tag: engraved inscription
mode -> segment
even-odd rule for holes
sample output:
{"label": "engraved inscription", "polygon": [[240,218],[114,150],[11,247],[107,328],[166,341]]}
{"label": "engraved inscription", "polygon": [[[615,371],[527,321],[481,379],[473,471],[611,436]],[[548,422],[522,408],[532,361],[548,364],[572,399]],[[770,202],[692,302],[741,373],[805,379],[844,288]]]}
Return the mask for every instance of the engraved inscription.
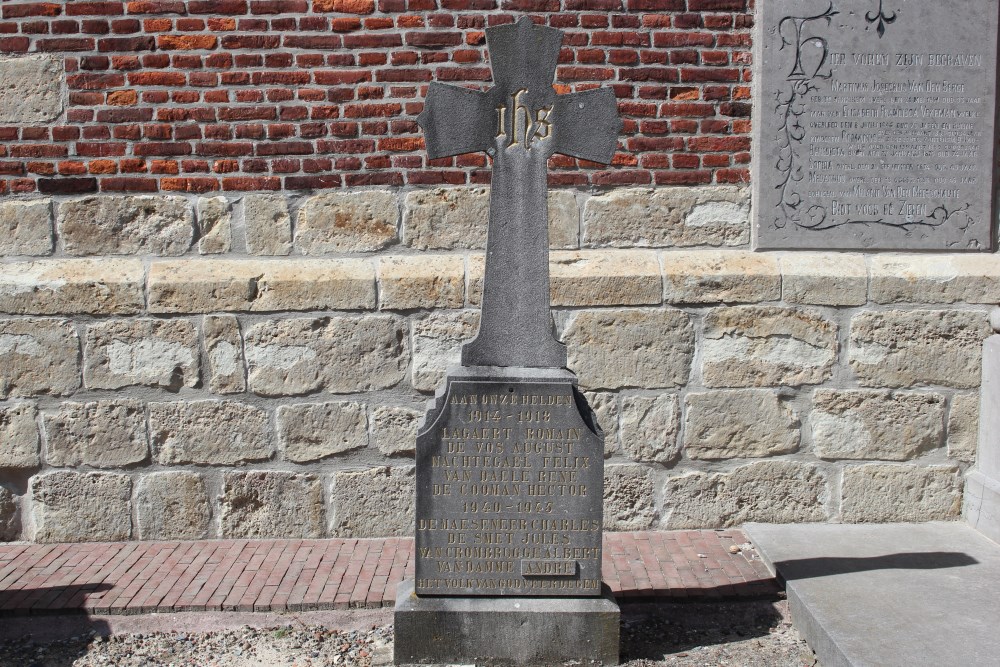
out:
{"label": "engraved inscription", "polygon": [[577,562],[573,560],[521,560],[521,575],[526,577],[549,576],[575,576],[577,569]]}
{"label": "engraved inscription", "polygon": [[506,104],[497,106],[497,137],[505,137],[507,141],[506,147],[520,145],[529,150],[534,142],[546,140],[552,133],[552,125],[550,118],[552,106],[542,107],[533,111],[523,103],[523,98],[528,93],[528,89],[520,89],[511,95],[510,104],[512,119],[509,133],[507,120],[508,108]]}

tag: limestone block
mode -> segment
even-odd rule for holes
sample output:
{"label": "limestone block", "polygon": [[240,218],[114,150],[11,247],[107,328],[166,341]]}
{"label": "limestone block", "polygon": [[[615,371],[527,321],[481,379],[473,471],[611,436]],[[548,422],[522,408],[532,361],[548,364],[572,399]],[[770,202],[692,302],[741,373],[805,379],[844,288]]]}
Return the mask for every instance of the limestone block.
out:
{"label": "limestone block", "polygon": [[208,537],[211,510],[209,498],[203,478],[198,473],[183,471],[171,471],[146,475],[140,478],[137,488],[137,515],[138,537],[143,540],[196,540]]}
{"label": "limestone block", "polygon": [[396,194],[389,191],[372,190],[366,191],[325,193],[308,198],[299,212],[295,233],[295,246],[305,255],[315,255],[333,252],[368,252],[380,250],[399,241],[397,232],[399,216]]}
{"label": "limestone block", "polygon": [[606,459],[615,454],[620,448],[619,442],[620,438],[619,417],[620,412],[615,394],[608,392],[600,392],[588,391],[583,394],[595,414],[598,424],[604,432],[604,455]]}
{"label": "limestone block", "polygon": [[59,203],[57,211],[57,227],[65,252],[70,255],[148,254],[166,256],[182,255],[190,248],[194,237],[194,216],[190,204],[183,196],[134,196],[100,195]]}
{"label": "limestone block", "polygon": [[203,400],[156,403],[149,403],[149,418],[150,436],[158,462],[162,465],[193,464],[204,465],[229,465],[270,459],[275,452],[269,436],[270,428],[267,412],[257,407],[232,401]]}
{"label": "limestone block", "polygon": [[375,271],[371,261],[362,259],[343,259],[267,261],[216,260],[186,260],[154,262],[150,267],[149,284],[149,312],[154,313],[203,313],[223,311],[244,312],[361,309],[374,309],[376,305]]}
{"label": "limestone block", "polygon": [[711,310],[705,318],[701,368],[704,385],[711,387],[761,387],[787,385],[819,384],[831,377],[838,350],[837,325],[816,311],[764,306],[738,306]]}
{"label": "limestone block", "polygon": [[866,304],[868,296],[868,273],[864,256],[859,254],[795,252],[780,255],[783,297],[786,302],[796,304],[839,306],[857,306]]}
{"label": "limestone block", "polygon": [[652,474],[650,470],[643,466],[635,464],[606,465],[604,477],[604,513],[603,526],[606,531],[636,531],[650,528],[656,516],[654,505]]}
{"label": "limestone block", "polygon": [[247,253],[254,255],[288,255],[292,248],[292,227],[287,202],[284,196],[269,194],[255,194],[244,196],[243,203],[244,223]]}
{"label": "limestone block", "polygon": [[368,446],[368,423],[364,404],[356,402],[325,402],[327,403],[283,405],[278,408],[276,417],[278,436],[286,460],[301,463],[317,461],[327,457]]}
{"label": "limestone block", "polygon": [[671,251],[659,253],[663,265],[665,302],[674,304],[723,303],[750,303],[764,301],[776,301],[781,299],[781,278],[777,260],[771,256],[739,251]]}
{"label": "limestone block", "polygon": [[[482,249],[486,246],[490,190],[485,187],[456,187],[411,191],[405,196],[403,220],[403,243],[416,249]],[[549,225],[549,244],[552,249],[576,248],[579,244],[579,209],[573,191],[549,191],[547,205]]]}
{"label": "limestone block", "polygon": [[232,243],[232,215],[230,203],[225,197],[200,197],[197,203],[197,220],[199,232],[198,250],[200,254],[217,254],[231,251]]}
{"label": "limestone block", "polygon": [[322,485],[316,475],[266,471],[225,473],[220,512],[222,536],[228,538],[277,538],[294,539],[317,538],[324,536],[324,513]]}
{"label": "limestone block", "polygon": [[977,457],[979,420],[980,398],[978,394],[958,394],[952,397],[948,421],[947,449],[948,457],[969,464],[975,464]]}
{"label": "limestone block", "polygon": [[82,465],[99,468],[125,467],[146,461],[148,454],[148,440],[144,405],[138,400],[123,399],[86,402],[67,402],[60,405],[58,411],[44,416],[47,462],[52,466],[75,467]]}
{"label": "limestone block", "polygon": [[423,415],[420,411],[411,408],[400,406],[379,406],[373,409],[371,419],[371,440],[381,453],[387,456],[400,456],[413,455],[415,451],[416,438],[418,425]]}
{"label": "limestone block", "polygon": [[994,255],[984,254],[943,255],[939,254],[913,254],[909,255],[874,255],[871,259],[871,299],[878,303],[970,303],[995,304],[1000,303],[1000,268]]}
{"label": "limestone block", "polygon": [[957,388],[974,388],[980,384],[982,342],[992,333],[985,313],[976,311],[918,310],[911,311],[891,310],[876,312],[862,312],[852,317],[850,329],[849,361],[862,386],[879,387],[911,387],[924,384],[941,385]]}
{"label": "limestone block", "polygon": [[86,386],[93,389],[117,389],[129,386],[152,386],[178,389],[182,386],[193,387],[199,383],[199,356],[198,333],[192,322],[185,320],[162,320],[143,318],[132,320],[109,320],[90,325],[86,330],[84,379]]}
{"label": "limestone block", "polygon": [[33,403],[20,403],[0,408],[0,469],[10,468],[25,469],[36,468],[40,465],[39,448],[40,437],[36,421],[37,409]]}
{"label": "limestone block", "polygon": [[80,386],[79,341],[73,324],[67,320],[49,319],[19,319],[15,320],[0,320],[0,398],[21,397],[46,394],[51,395],[67,395]]}
{"label": "limestone block", "polygon": [[45,123],[56,120],[63,112],[62,90],[65,78],[63,62],[61,58],[41,55],[0,57],[0,124],[26,124]]}
{"label": "limestone block", "polygon": [[944,417],[945,399],[941,394],[931,393],[867,391],[863,390],[818,390],[814,393],[812,411],[809,418],[816,455],[825,459],[847,459],[904,461],[941,445],[944,437]]}
{"label": "limestone block", "polygon": [[117,541],[128,540],[132,537],[131,518],[131,503],[132,481],[127,475],[111,473],[56,471],[37,475],[30,479],[31,511],[35,528],[35,542],[57,542]]}
{"label": "limestone block", "polygon": [[583,214],[583,247],[680,247],[700,245],[717,246],[733,246],[746,245],[749,241],[749,192],[745,189],[726,186],[707,187],[620,188],[605,194],[590,197],[585,206]]}
{"label": "limestone block", "polygon": [[627,396],[622,398],[621,405],[620,431],[623,452],[631,460],[641,462],[671,463],[681,456],[678,437],[680,423],[678,402],[676,394],[663,394],[655,396]]}
{"label": "limestone block", "polygon": [[955,466],[942,466],[920,467],[912,465],[875,463],[848,467],[844,469],[842,487],[842,520],[847,523],[919,522],[938,520],[954,520],[960,516],[963,484],[959,468]]}
{"label": "limestone block", "polygon": [[694,347],[694,333],[690,317],[679,309],[624,309],[587,310],[574,313],[568,321],[563,338],[568,348],[568,366],[578,374],[581,386],[591,389],[617,389],[626,387],[665,388],[680,386],[688,382]]}
{"label": "limestone block", "polygon": [[459,311],[457,312],[435,312],[411,323],[413,350],[412,384],[417,390],[427,392],[436,390],[444,378],[446,369],[450,366],[459,364],[462,344],[472,339],[478,330],[480,314],[476,311]]}
{"label": "limestone block", "polygon": [[20,530],[19,509],[16,497],[10,490],[0,486],[0,542],[19,540],[20,534]]}
{"label": "limestone block", "polygon": [[664,503],[669,512],[665,525],[667,529],[692,529],[734,527],[747,522],[784,523],[825,521],[829,518],[826,506],[828,495],[827,479],[814,465],[790,461],[775,460],[755,462],[738,467],[730,472],[716,473],[693,472],[669,478],[666,482]]}
{"label": "limestone block", "polygon": [[[12,201],[0,202],[0,255],[6,256],[19,255],[51,255],[53,247],[51,199],[34,199],[26,201]],[[0,70],[2,70],[2,59],[0,59]]]}
{"label": "limestone block", "polygon": [[299,395],[323,391],[334,393],[350,393],[390,388],[402,380],[409,362],[409,352],[404,319],[389,315],[372,315],[363,317],[338,316],[264,321],[251,327],[245,334],[245,353],[248,366],[248,385],[254,393],[265,396]]}
{"label": "limestone block", "polygon": [[208,367],[208,382],[210,391],[219,394],[242,393],[246,388],[242,338],[237,317],[230,315],[211,315],[205,317],[203,327],[205,348]]}
{"label": "limestone block", "polygon": [[633,251],[602,250],[598,251],[553,251],[550,256],[550,284],[551,302],[553,306],[654,305],[662,302],[662,285],[659,262],[652,251]]}
{"label": "limestone block", "polygon": [[461,256],[435,255],[381,257],[378,263],[378,275],[380,308],[384,310],[402,310],[428,308],[461,308],[464,304],[465,273],[464,260]]}
{"label": "limestone block", "polygon": [[415,481],[414,466],[392,466],[356,471],[339,471],[335,473],[331,496],[332,517],[331,534],[341,537],[355,537],[410,536],[414,530]]}
{"label": "limestone block", "polygon": [[797,414],[774,391],[750,390],[714,391],[688,394],[685,400],[685,425],[684,450],[689,458],[699,460],[718,460],[734,458],[757,458],[792,453],[798,449],[800,440],[800,422]]}
{"label": "limestone block", "polygon": [[139,313],[143,308],[145,301],[143,292],[144,268],[140,259],[91,259],[47,260],[34,262],[12,263],[0,265],[0,312],[35,315],[69,314],[120,315]]}

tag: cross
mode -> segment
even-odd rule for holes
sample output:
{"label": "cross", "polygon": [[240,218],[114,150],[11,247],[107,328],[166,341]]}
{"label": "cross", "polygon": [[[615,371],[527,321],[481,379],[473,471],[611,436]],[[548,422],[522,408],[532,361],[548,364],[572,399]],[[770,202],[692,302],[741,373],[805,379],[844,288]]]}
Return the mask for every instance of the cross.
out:
{"label": "cross", "polygon": [[428,156],[433,159],[483,150],[493,158],[493,168],[480,329],[475,339],[462,347],[462,366],[542,367],[565,368],[566,347],[555,338],[550,313],[548,255],[547,160],[555,152],[607,165],[613,156],[622,125],[613,92],[606,87],[558,96],[552,86],[563,34],[560,30],[536,25],[527,16],[514,23],[485,30],[495,86],[484,92],[431,82],[422,112],[417,120],[424,133]]}

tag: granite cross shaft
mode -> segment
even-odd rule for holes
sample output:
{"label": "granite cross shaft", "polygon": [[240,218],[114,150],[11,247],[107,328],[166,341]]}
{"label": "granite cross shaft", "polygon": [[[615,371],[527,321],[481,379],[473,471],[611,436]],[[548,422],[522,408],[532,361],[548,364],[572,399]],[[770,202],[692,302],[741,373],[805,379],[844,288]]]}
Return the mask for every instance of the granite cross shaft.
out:
{"label": "granite cross shaft", "polygon": [[424,133],[428,155],[432,159],[485,150],[493,159],[487,251],[479,334],[462,348],[463,366],[540,367],[561,368],[566,366],[566,349],[554,336],[550,312],[548,256],[547,159],[557,153],[606,164],[612,159],[622,125],[613,92],[607,87],[558,96],[552,86],[563,35],[558,29],[534,25],[526,16],[515,23],[485,30],[495,86],[485,92],[432,82],[418,121]]}

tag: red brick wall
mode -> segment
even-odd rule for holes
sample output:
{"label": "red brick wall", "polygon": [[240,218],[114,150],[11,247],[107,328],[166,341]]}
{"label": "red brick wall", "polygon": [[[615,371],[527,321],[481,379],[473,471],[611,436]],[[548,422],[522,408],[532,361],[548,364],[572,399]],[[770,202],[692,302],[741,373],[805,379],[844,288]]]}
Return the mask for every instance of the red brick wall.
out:
{"label": "red brick wall", "polygon": [[26,2],[0,2],[0,53],[48,53],[65,58],[67,105],[62,121],[48,125],[0,127],[0,193],[42,193],[291,190],[377,185],[488,183],[485,154],[427,161],[416,120],[429,80],[488,87],[490,78],[483,28],[515,20],[521,13],[567,32],[556,78],[561,93],[601,85],[613,87],[625,125],[613,167],[607,168],[560,156],[552,158],[552,186],[594,186],[734,183],[748,180],[750,113],[750,36],[752,0],[190,0]]}

